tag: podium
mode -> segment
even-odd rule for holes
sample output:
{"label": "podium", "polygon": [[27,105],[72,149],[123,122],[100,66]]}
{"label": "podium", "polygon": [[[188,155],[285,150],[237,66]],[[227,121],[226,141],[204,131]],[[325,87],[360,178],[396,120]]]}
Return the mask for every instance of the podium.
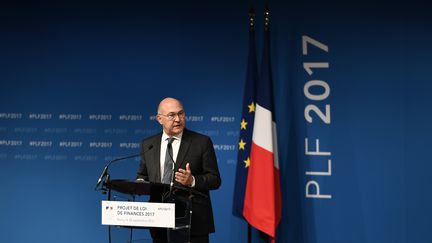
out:
{"label": "podium", "polygon": [[[103,185],[102,190],[106,192],[108,201],[112,201],[112,197],[114,192],[122,193],[131,196],[134,202],[136,196],[141,196],[146,195],[150,196],[150,201],[166,204],[170,203],[175,205],[175,213],[174,224],[170,223],[171,226],[165,225],[160,226],[157,228],[147,225],[143,225],[138,227],[133,224],[121,224],[121,227],[130,228],[130,243],[132,240],[132,229],[148,229],[153,232],[166,230],[166,237],[168,242],[177,243],[182,243],[189,242],[190,240],[191,219],[193,210],[192,205],[192,200],[196,197],[205,197],[207,196],[191,188],[178,185],[171,186],[167,184],[149,182],[145,181],[115,180],[106,180]],[[115,225],[108,225],[108,238],[110,243],[111,243],[111,227]]]}

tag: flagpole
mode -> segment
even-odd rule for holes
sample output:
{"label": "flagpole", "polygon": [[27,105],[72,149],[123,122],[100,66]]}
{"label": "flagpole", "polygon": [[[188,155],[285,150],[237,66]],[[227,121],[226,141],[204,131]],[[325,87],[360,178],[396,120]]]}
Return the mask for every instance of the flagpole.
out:
{"label": "flagpole", "polygon": [[[255,11],[252,5],[249,11],[249,30],[250,32],[254,32],[255,30],[254,19],[255,21]],[[248,221],[248,228],[247,235],[248,243],[252,243],[252,228],[251,223],[250,225]]]}
{"label": "flagpole", "polygon": [[[268,45],[268,49],[267,49],[268,53],[266,54],[270,55],[270,39],[269,41],[270,35],[270,16],[269,1],[267,0],[265,5],[264,12],[264,39],[267,39],[267,44],[266,42],[265,44],[266,40],[264,40],[264,45]],[[276,239],[276,227],[275,229],[274,236],[268,235],[267,234],[268,238],[267,238],[269,243],[275,243]],[[266,61],[269,63],[270,61],[270,59]],[[271,75],[271,70],[270,73],[267,75]],[[270,82],[272,81],[270,77]],[[264,47],[265,48],[266,50],[266,47]]]}
{"label": "flagpole", "polygon": [[[270,13],[268,1],[266,1],[264,12],[264,35],[268,35],[268,34],[270,27]],[[269,243],[273,243],[275,242],[275,238],[270,237],[272,236],[267,235],[267,239]]]}

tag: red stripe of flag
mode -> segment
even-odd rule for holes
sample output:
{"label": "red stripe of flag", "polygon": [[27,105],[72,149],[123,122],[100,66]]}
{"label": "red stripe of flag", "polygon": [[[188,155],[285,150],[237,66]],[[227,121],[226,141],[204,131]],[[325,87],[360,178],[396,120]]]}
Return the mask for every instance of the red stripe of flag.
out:
{"label": "red stripe of flag", "polygon": [[273,153],[268,151],[253,143],[251,150],[251,161],[247,183],[247,189],[245,197],[244,214],[245,217],[252,226],[274,238],[277,225],[280,220],[280,214],[281,205],[279,183],[274,183],[279,181],[279,173],[273,164],[274,162],[274,157]]}
{"label": "red stripe of flag", "polygon": [[246,189],[244,209],[243,214],[249,223],[254,227],[274,238],[276,229],[281,217],[281,211],[280,184],[279,171],[274,166],[274,157],[273,153],[266,150],[253,143],[251,150],[251,161]]}

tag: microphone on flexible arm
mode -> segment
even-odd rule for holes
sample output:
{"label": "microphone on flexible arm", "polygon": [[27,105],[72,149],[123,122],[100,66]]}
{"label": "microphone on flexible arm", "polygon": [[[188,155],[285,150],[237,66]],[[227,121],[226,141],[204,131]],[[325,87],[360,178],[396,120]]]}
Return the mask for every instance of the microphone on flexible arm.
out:
{"label": "microphone on flexible arm", "polygon": [[170,181],[170,189],[169,193],[170,197],[172,193],[172,189],[174,182],[175,165],[175,163],[173,157],[169,151],[173,151],[172,148],[172,144],[170,143],[168,143],[168,155],[170,156],[172,163],[172,171]]}
{"label": "microphone on flexible arm", "polygon": [[97,181],[95,188],[96,191],[98,187],[104,178],[106,177],[106,182],[109,178],[109,176],[108,169],[111,164],[115,162],[124,160],[136,157],[143,155],[153,148],[153,145],[149,145],[146,149],[146,150],[140,153],[118,158],[112,160],[107,163],[103,170],[103,171]]}

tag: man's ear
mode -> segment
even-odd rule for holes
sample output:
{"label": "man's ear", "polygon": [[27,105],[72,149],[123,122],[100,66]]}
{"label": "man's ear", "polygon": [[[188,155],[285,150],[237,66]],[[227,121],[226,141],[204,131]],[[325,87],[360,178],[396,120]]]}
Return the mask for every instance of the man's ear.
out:
{"label": "man's ear", "polygon": [[162,126],[162,117],[159,115],[157,115],[156,118],[160,125],[161,124]]}

